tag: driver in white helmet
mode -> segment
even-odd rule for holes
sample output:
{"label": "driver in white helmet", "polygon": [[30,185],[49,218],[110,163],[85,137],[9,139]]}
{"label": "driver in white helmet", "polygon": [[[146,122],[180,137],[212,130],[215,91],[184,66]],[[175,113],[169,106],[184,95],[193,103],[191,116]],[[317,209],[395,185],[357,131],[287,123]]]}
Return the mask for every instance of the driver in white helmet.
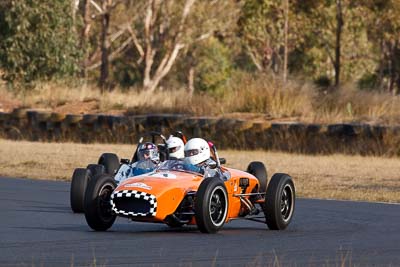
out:
{"label": "driver in white helmet", "polygon": [[185,157],[184,152],[184,144],[182,139],[178,137],[171,135],[166,142],[168,150],[168,153],[169,159],[182,159]]}
{"label": "driver in white helmet", "polygon": [[153,171],[156,167],[160,160],[158,149],[156,145],[150,142],[147,142],[140,145],[137,152],[138,159],[139,160],[131,164],[123,164],[119,169],[117,173],[114,178],[116,181],[121,182],[127,178],[147,173]]}
{"label": "driver in white helmet", "polygon": [[205,140],[201,138],[193,138],[187,142],[184,148],[185,157],[184,161],[190,166],[192,166],[191,171],[199,173],[204,174],[205,177],[218,177],[224,180],[230,179],[230,175],[228,171],[224,172],[219,168],[214,167],[218,165],[211,157],[211,152],[210,145],[214,145],[211,143],[209,143]]}
{"label": "driver in white helmet", "polygon": [[185,160],[184,158],[185,163],[189,164],[193,166],[193,171],[204,174],[204,171],[212,162],[215,166],[215,161],[211,159],[210,147],[207,141],[201,138],[191,138],[186,144],[184,148]]}

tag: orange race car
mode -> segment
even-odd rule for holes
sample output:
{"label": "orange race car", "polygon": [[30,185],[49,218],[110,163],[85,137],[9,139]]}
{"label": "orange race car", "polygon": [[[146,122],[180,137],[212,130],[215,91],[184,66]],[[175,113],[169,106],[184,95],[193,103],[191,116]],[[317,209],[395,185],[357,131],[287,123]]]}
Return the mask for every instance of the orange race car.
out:
{"label": "orange race car", "polygon": [[[237,219],[246,219],[266,223],[269,229],[276,230],[283,230],[288,226],[293,216],[295,204],[295,188],[291,177],[283,173],[274,173],[267,187],[267,173],[264,164],[260,162],[253,162],[249,164],[246,172],[222,166],[216,148],[212,146],[212,157],[215,163],[210,165],[202,173],[194,172],[190,165],[181,160],[166,160],[159,165],[154,172],[126,179],[117,186],[113,176],[108,174],[101,174],[90,180],[85,194],[84,207],[86,221],[91,228],[97,231],[105,231],[112,226],[117,216],[126,217],[134,221],[160,223],[165,223],[172,227],[180,227],[184,225],[197,225],[200,231],[206,233],[215,233],[227,222]],[[260,213],[265,213],[261,217]]]}

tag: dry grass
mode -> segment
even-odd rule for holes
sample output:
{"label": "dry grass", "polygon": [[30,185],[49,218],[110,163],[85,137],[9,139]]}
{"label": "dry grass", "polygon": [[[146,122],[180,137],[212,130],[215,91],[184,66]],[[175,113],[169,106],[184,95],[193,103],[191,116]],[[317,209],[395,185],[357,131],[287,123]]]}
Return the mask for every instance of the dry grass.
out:
{"label": "dry grass", "polygon": [[[112,91],[107,91],[103,93],[97,87],[89,85],[79,85],[71,86],[61,83],[38,83],[34,89],[20,91],[13,96],[21,101],[22,106],[33,108],[50,108],[57,111],[67,110],[67,112],[74,112],[74,109],[68,111],[68,106],[74,103],[82,103],[87,106],[85,103],[93,103],[96,105],[91,105],[90,110],[84,110],[76,109],[76,113],[94,113],[107,112],[116,113],[135,112],[139,113],[158,112],[173,112],[200,113],[206,111],[202,107],[190,105],[190,100],[185,97],[187,94],[184,89],[180,89],[172,91],[159,91],[156,93],[151,93],[141,90],[131,89],[133,90],[124,90],[117,88]],[[7,90],[3,87],[0,91],[1,94]]]}
{"label": "dry grass", "polygon": [[135,146],[125,145],[90,145],[67,143],[44,143],[23,141],[19,142],[11,141],[0,139],[0,175],[15,177],[27,177],[36,179],[69,180],[75,167],[87,167],[87,164],[97,162],[99,155],[104,152],[112,152],[116,153],[121,157],[131,158]]}
{"label": "dry grass", "polygon": [[[299,196],[317,198],[362,200],[369,201],[400,202],[400,160],[395,158],[385,158],[337,155],[325,156],[311,156],[259,151],[220,151],[221,156],[226,157],[229,166],[241,169],[246,169],[248,163],[255,160],[266,162],[269,174],[277,172],[287,172],[293,176],[297,190]],[[40,179],[52,179],[69,180],[75,167],[84,167],[89,163],[96,162],[100,154],[104,152],[116,152],[120,157],[131,158],[134,149],[134,145],[102,145],[98,144],[92,145],[65,143],[16,142],[0,139],[0,176],[25,177]]]}
{"label": "dry grass", "polygon": [[[248,113],[256,113],[263,118],[279,120],[294,120],[298,121],[332,123],[357,121],[390,124],[400,123],[400,96],[393,96],[387,93],[371,92],[356,90],[355,86],[349,85],[339,90],[328,93],[321,92],[311,84],[299,81],[291,81],[286,84],[272,77],[260,75],[241,74],[236,76],[228,83],[225,89],[216,93],[196,93],[191,97],[184,88],[171,90],[164,89],[151,93],[135,88],[128,89],[116,88],[112,91],[101,93],[96,86],[77,83],[55,82],[37,83],[33,89],[11,94],[11,99],[0,99],[0,103],[17,103],[21,106],[32,108],[44,108],[66,113],[116,113],[120,114],[171,113],[182,113],[198,115],[218,115],[229,116],[233,113],[246,117]],[[5,85],[0,85],[0,95],[10,98]]]}
{"label": "dry grass", "polygon": [[237,111],[242,112],[249,112],[266,113],[273,118],[290,117],[295,117],[301,120],[306,120],[310,119],[313,112],[313,103],[317,95],[315,90],[310,84],[291,82],[285,85],[278,79],[272,77],[264,76],[255,77],[250,75],[241,75],[230,82],[229,88],[224,91],[223,97],[225,110],[231,112]]}
{"label": "dry grass", "polygon": [[399,177],[400,169],[400,160],[396,158],[384,158],[341,155],[319,156],[300,155],[283,153],[257,151],[251,152],[224,151],[220,153],[227,157],[230,165],[240,169],[245,169],[249,161],[254,160],[258,160],[266,163],[269,175],[278,172],[286,172],[293,176],[297,190],[300,196],[315,198],[342,199],[391,202],[400,202],[400,181]]}
{"label": "dry grass", "polygon": [[400,96],[396,96],[386,93],[372,92],[356,90],[354,89],[355,87],[350,85],[332,93],[323,95],[318,98],[321,100],[313,102],[314,108],[314,119],[315,121],[328,123],[334,121],[340,121],[349,122],[353,121],[366,122],[371,122],[381,124],[398,124],[400,121]]}
{"label": "dry grass", "polygon": [[357,90],[355,85],[350,84],[343,86],[340,90],[323,91],[319,90],[309,83],[295,80],[283,85],[281,80],[266,76],[259,76],[241,75],[234,80],[223,95],[225,111],[232,112],[236,111],[266,113],[273,118],[290,118],[294,120],[309,122],[329,123],[340,122],[354,122],[352,121],[392,124],[400,122],[400,96],[393,96],[387,93],[363,91]]}

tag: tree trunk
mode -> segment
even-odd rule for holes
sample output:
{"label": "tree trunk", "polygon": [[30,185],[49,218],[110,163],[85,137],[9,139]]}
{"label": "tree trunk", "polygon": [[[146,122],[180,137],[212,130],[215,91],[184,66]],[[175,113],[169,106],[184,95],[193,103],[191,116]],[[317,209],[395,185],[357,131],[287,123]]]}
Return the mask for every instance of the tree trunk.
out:
{"label": "tree trunk", "polygon": [[393,95],[398,95],[400,90],[400,58],[399,60],[400,54],[400,50],[399,43],[397,40],[396,43],[394,51],[394,57],[393,57],[395,61],[394,63],[395,67],[395,85],[396,85],[393,91]]}
{"label": "tree trunk", "polygon": [[152,0],[148,0],[146,11],[146,15],[144,19],[144,25],[145,43],[145,47],[144,64],[145,64],[143,76],[143,86],[145,90],[147,90],[154,87],[152,84],[151,75],[152,65],[153,67],[154,52],[152,48],[152,39],[153,35],[152,22],[154,14],[153,9],[153,5],[154,1]]}
{"label": "tree trunk", "polygon": [[377,86],[379,87],[379,90],[382,90],[384,86],[384,74],[385,64],[386,54],[385,43],[383,39],[381,39],[380,42],[380,57],[379,66],[378,77],[378,81],[376,85]]}
{"label": "tree trunk", "polygon": [[107,35],[109,27],[110,15],[108,11],[106,10],[108,9],[107,0],[102,0],[102,8],[104,13],[102,16],[102,23],[101,44],[101,71],[100,75],[99,84],[102,89],[103,92],[106,87],[107,87],[107,81],[109,72],[108,71],[109,64],[108,55],[109,50],[108,47],[108,40]]}
{"label": "tree trunk", "polygon": [[81,74],[83,78],[87,78],[87,67],[89,59],[89,52],[88,45],[90,28],[91,24],[91,20],[90,15],[91,17],[90,10],[90,0],[83,0],[83,18],[84,26],[82,32],[81,43],[81,47],[83,54],[83,58]]}
{"label": "tree trunk", "polygon": [[72,23],[72,31],[73,31],[75,35],[76,33],[76,14],[79,8],[79,4],[80,0],[71,0],[71,7]]}
{"label": "tree trunk", "polygon": [[152,92],[157,88],[160,82],[168,73],[171,69],[180,51],[185,45],[181,40],[181,36],[185,26],[186,19],[190,12],[192,6],[196,0],[186,0],[185,5],[182,12],[182,16],[180,22],[176,27],[178,28],[172,39],[171,49],[166,51],[159,63],[157,68],[153,71],[153,66],[156,49],[153,48],[154,34],[155,29],[153,24],[157,19],[158,12],[157,11],[160,7],[161,1],[148,0],[144,22],[144,30],[146,51],[145,54],[145,63],[143,83],[144,90]]}
{"label": "tree trunk", "polygon": [[337,22],[336,35],[335,56],[335,85],[336,89],[339,85],[340,83],[340,79],[341,59],[341,39],[343,23],[342,2],[341,0],[336,0],[336,9],[337,11],[336,16]]}
{"label": "tree trunk", "polygon": [[285,4],[284,11],[285,15],[284,30],[284,55],[283,74],[283,80],[285,84],[287,82],[288,62],[288,40],[289,20],[289,0],[284,0]]}
{"label": "tree trunk", "polygon": [[194,86],[194,68],[195,67],[191,66],[188,73],[188,89],[189,97],[191,98],[193,95],[195,89]]}
{"label": "tree trunk", "polygon": [[147,89],[149,89],[149,91],[154,91],[157,87],[162,79],[166,76],[171,69],[178,55],[180,50],[185,46],[177,42],[174,47],[172,51],[166,55],[165,55],[154,74],[152,80],[152,87]]}
{"label": "tree trunk", "polygon": [[154,57],[154,53],[152,49],[151,45],[150,43],[147,47],[145,55],[145,63],[143,85],[144,89],[146,90],[151,87],[152,80],[151,79],[151,72],[153,64]]}
{"label": "tree trunk", "polygon": [[399,54],[398,42],[396,41],[392,41],[391,40],[390,45],[389,70],[389,92],[395,96],[398,92],[398,88],[397,88],[399,81],[399,66],[398,57],[400,53]]}

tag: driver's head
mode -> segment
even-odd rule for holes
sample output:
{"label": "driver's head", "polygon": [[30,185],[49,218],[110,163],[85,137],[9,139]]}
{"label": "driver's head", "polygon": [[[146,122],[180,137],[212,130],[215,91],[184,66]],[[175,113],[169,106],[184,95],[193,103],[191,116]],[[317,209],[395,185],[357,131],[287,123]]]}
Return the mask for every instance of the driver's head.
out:
{"label": "driver's head", "polygon": [[167,143],[168,153],[170,158],[183,159],[184,157],[184,144],[181,138],[175,137],[171,135],[167,141],[165,142]]}
{"label": "driver's head", "polygon": [[146,142],[146,143],[141,144],[138,150],[138,159],[141,160],[150,160],[154,162],[154,163],[158,163],[160,159],[159,156],[158,149],[156,145],[150,142]]}
{"label": "driver's head", "polygon": [[201,138],[194,138],[190,140],[185,144],[184,148],[185,162],[195,165],[202,163],[210,158],[210,148],[206,140],[205,140]]}

